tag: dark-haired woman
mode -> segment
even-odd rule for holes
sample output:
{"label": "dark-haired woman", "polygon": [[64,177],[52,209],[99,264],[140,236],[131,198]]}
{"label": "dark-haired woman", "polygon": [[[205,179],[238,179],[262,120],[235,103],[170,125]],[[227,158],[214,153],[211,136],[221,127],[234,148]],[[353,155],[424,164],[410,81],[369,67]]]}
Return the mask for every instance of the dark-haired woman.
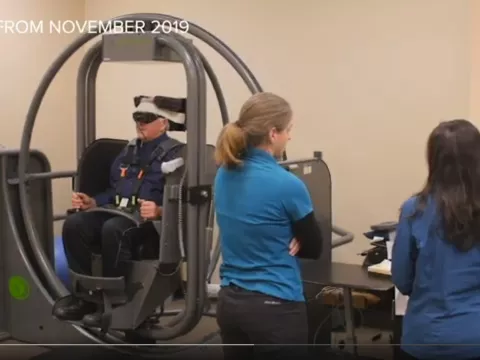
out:
{"label": "dark-haired woman", "polygon": [[476,127],[466,120],[454,120],[440,123],[429,136],[427,147],[428,175],[426,183],[422,190],[403,204],[393,250],[392,265],[392,276],[394,284],[401,293],[410,297],[403,322],[402,349],[407,355],[417,359],[480,359],[480,134]]}

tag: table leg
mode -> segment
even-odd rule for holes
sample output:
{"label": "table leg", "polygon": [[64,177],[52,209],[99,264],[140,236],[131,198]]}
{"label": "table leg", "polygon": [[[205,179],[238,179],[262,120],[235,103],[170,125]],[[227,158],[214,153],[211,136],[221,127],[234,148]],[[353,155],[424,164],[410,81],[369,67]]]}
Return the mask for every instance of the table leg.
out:
{"label": "table leg", "polygon": [[355,332],[354,309],[353,307],[352,292],[351,288],[345,287],[343,289],[344,309],[346,325],[346,348],[351,350],[354,355],[357,355],[357,341]]}

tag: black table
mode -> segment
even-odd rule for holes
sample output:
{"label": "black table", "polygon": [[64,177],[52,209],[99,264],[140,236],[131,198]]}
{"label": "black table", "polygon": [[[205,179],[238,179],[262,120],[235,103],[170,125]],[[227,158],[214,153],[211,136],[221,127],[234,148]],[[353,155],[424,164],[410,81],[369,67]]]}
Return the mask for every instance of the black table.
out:
{"label": "black table", "polygon": [[[355,331],[353,302],[352,299],[352,289],[376,291],[390,291],[394,286],[389,277],[381,275],[376,275],[368,272],[366,268],[361,265],[332,262],[330,268],[318,272],[318,264],[312,263],[303,264],[303,279],[305,283],[318,285],[339,287],[343,289],[344,308],[346,324],[346,346],[350,347],[353,353],[357,355],[357,341]],[[314,266],[317,266],[317,271],[314,271]]]}

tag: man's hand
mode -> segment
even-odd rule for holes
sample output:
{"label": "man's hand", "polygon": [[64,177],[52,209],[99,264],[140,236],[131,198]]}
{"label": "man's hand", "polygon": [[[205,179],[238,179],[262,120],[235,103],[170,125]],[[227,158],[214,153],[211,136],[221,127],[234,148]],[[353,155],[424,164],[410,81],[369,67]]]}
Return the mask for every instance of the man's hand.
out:
{"label": "man's hand", "polygon": [[155,202],[151,201],[143,200],[139,200],[140,208],[140,215],[143,219],[148,220],[152,220],[161,217],[162,213],[162,208],[158,206]]}
{"label": "man's hand", "polygon": [[300,244],[295,237],[294,237],[290,243],[289,248],[289,254],[292,256],[294,256],[299,252],[300,248]]}
{"label": "man's hand", "polygon": [[75,209],[87,210],[96,206],[96,201],[92,198],[84,193],[74,192],[72,195],[72,207]]}

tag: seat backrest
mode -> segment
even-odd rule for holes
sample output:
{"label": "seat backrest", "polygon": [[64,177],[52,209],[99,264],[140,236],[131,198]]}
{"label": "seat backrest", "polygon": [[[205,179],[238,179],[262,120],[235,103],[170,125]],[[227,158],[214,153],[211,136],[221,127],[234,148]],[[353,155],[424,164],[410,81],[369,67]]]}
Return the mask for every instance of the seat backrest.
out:
{"label": "seat backrest", "polygon": [[110,169],[115,159],[123,150],[127,145],[129,141],[118,139],[102,138],[94,141],[86,148],[78,164],[78,172],[75,185],[75,190],[86,194],[92,196],[104,191],[110,186]]}

